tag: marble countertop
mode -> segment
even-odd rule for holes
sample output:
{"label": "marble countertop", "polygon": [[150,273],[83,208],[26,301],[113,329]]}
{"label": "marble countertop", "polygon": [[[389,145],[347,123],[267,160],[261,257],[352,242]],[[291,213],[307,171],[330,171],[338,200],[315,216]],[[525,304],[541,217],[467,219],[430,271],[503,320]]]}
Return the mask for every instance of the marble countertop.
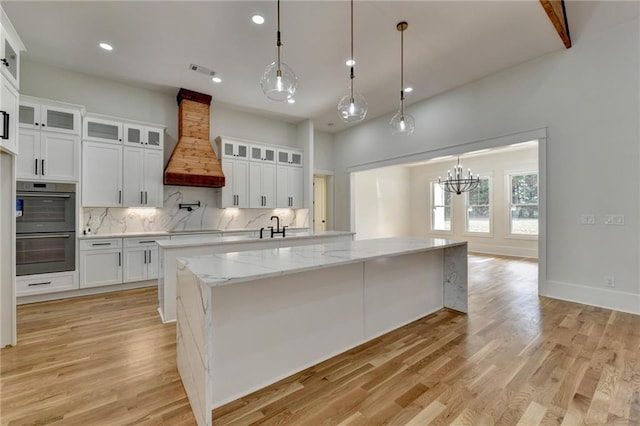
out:
{"label": "marble countertop", "polygon": [[424,251],[435,250],[466,244],[464,240],[457,240],[426,238],[402,237],[333,243],[229,253],[225,253],[178,259],[180,269],[185,267],[192,272],[204,283],[210,286],[218,286],[294,273],[375,259]]}
{"label": "marble countertop", "polygon": [[190,247],[216,245],[230,243],[247,243],[264,242],[297,239],[302,239],[317,238],[346,235],[353,235],[356,233],[344,231],[335,231],[313,232],[306,231],[302,232],[298,231],[293,231],[285,237],[279,236],[270,239],[269,233],[265,230],[265,238],[261,239],[256,236],[244,236],[240,235],[236,236],[198,236],[191,240],[187,239],[162,241],[158,241],[157,244],[164,249]]}
{"label": "marble countertop", "polygon": [[[187,230],[165,231],[128,232],[122,233],[112,233],[92,234],[88,235],[82,234],[78,234],[78,239],[92,239],[115,238],[129,238],[155,236],[191,235],[210,234],[237,233],[254,233],[259,232],[259,228],[254,229],[226,229],[222,230],[218,229],[203,229]],[[291,228],[287,227],[287,231],[306,230],[309,228]]]}

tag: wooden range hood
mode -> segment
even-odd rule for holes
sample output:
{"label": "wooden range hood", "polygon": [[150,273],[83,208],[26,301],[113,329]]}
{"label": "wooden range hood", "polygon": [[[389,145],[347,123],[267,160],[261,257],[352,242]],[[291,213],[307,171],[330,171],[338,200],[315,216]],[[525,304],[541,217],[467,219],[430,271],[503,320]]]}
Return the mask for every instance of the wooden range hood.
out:
{"label": "wooden range hood", "polygon": [[181,88],[177,96],[179,108],[179,128],[178,141],[174,149],[164,172],[164,185],[173,185],[220,188],[225,186],[225,177],[219,160],[213,149],[209,138],[210,132],[210,110],[211,96]]}

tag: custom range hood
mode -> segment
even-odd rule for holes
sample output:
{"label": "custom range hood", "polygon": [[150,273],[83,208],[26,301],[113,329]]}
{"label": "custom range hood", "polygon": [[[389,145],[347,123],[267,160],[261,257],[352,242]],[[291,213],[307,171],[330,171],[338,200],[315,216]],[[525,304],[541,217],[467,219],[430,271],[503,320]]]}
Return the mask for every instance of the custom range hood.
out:
{"label": "custom range hood", "polygon": [[211,96],[181,88],[177,96],[179,108],[179,138],[164,172],[164,185],[172,185],[206,187],[220,188],[225,186],[225,177],[219,160],[213,149],[209,139],[210,129],[210,110]]}

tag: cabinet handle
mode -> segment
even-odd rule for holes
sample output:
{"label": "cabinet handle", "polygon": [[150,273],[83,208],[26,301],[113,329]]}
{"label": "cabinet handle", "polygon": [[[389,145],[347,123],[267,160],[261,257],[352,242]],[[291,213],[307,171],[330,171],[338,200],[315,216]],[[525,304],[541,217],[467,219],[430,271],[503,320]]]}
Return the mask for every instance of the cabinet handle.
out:
{"label": "cabinet handle", "polygon": [[145,244],[154,243],[157,241],[153,240],[148,240],[146,241],[140,241],[139,244]]}
{"label": "cabinet handle", "polygon": [[0,111],[0,112],[3,116],[3,133],[1,137],[3,139],[9,139],[9,124],[10,114],[5,111]]}
{"label": "cabinet handle", "polygon": [[40,125],[36,122],[33,124],[36,126]]}
{"label": "cabinet handle", "polygon": [[48,285],[49,285],[53,282],[49,281],[46,281],[48,282],[31,283],[28,284],[29,287],[33,286]]}
{"label": "cabinet handle", "polygon": [[45,160],[43,159],[41,159],[41,173],[43,177],[45,174]]}
{"label": "cabinet handle", "polygon": [[147,250],[145,250],[144,253],[144,264],[147,264]]}
{"label": "cabinet handle", "polygon": [[122,266],[122,256],[121,252],[118,252],[118,265],[119,267]]}
{"label": "cabinet handle", "polygon": [[107,242],[108,243],[92,243],[92,246],[109,246],[112,244]]}
{"label": "cabinet handle", "polygon": [[35,175],[38,175],[38,159],[35,159]]}
{"label": "cabinet handle", "polygon": [[151,254],[151,250],[149,250],[148,259],[148,263],[151,264],[152,262]]}
{"label": "cabinet handle", "polygon": [[143,199],[144,195],[142,191],[141,190],[140,197],[140,204],[144,204],[144,197]]}
{"label": "cabinet handle", "polygon": [[6,58],[2,58],[1,60],[2,64],[8,67],[9,67],[9,63]]}
{"label": "cabinet handle", "polygon": [[41,126],[44,127],[47,125],[45,123],[41,123]]}
{"label": "cabinet handle", "polygon": [[147,191],[143,192],[145,193],[145,205],[149,204],[148,203],[148,193]]}
{"label": "cabinet handle", "polygon": [[119,193],[118,196],[118,203],[121,204],[122,202],[122,191],[120,190],[117,192]]}

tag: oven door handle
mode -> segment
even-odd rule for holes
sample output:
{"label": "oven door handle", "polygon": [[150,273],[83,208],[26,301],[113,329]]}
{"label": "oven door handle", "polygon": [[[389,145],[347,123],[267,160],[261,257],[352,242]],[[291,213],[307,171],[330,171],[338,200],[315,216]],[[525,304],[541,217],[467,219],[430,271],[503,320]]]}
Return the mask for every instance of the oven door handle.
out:
{"label": "oven door handle", "polygon": [[17,193],[16,196],[19,197],[25,197],[23,198],[31,197],[52,198],[70,198],[70,194],[49,193]]}
{"label": "oven door handle", "polygon": [[71,238],[70,234],[40,234],[38,235],[16,235],[16,239],[37,239],[56,238]]}

